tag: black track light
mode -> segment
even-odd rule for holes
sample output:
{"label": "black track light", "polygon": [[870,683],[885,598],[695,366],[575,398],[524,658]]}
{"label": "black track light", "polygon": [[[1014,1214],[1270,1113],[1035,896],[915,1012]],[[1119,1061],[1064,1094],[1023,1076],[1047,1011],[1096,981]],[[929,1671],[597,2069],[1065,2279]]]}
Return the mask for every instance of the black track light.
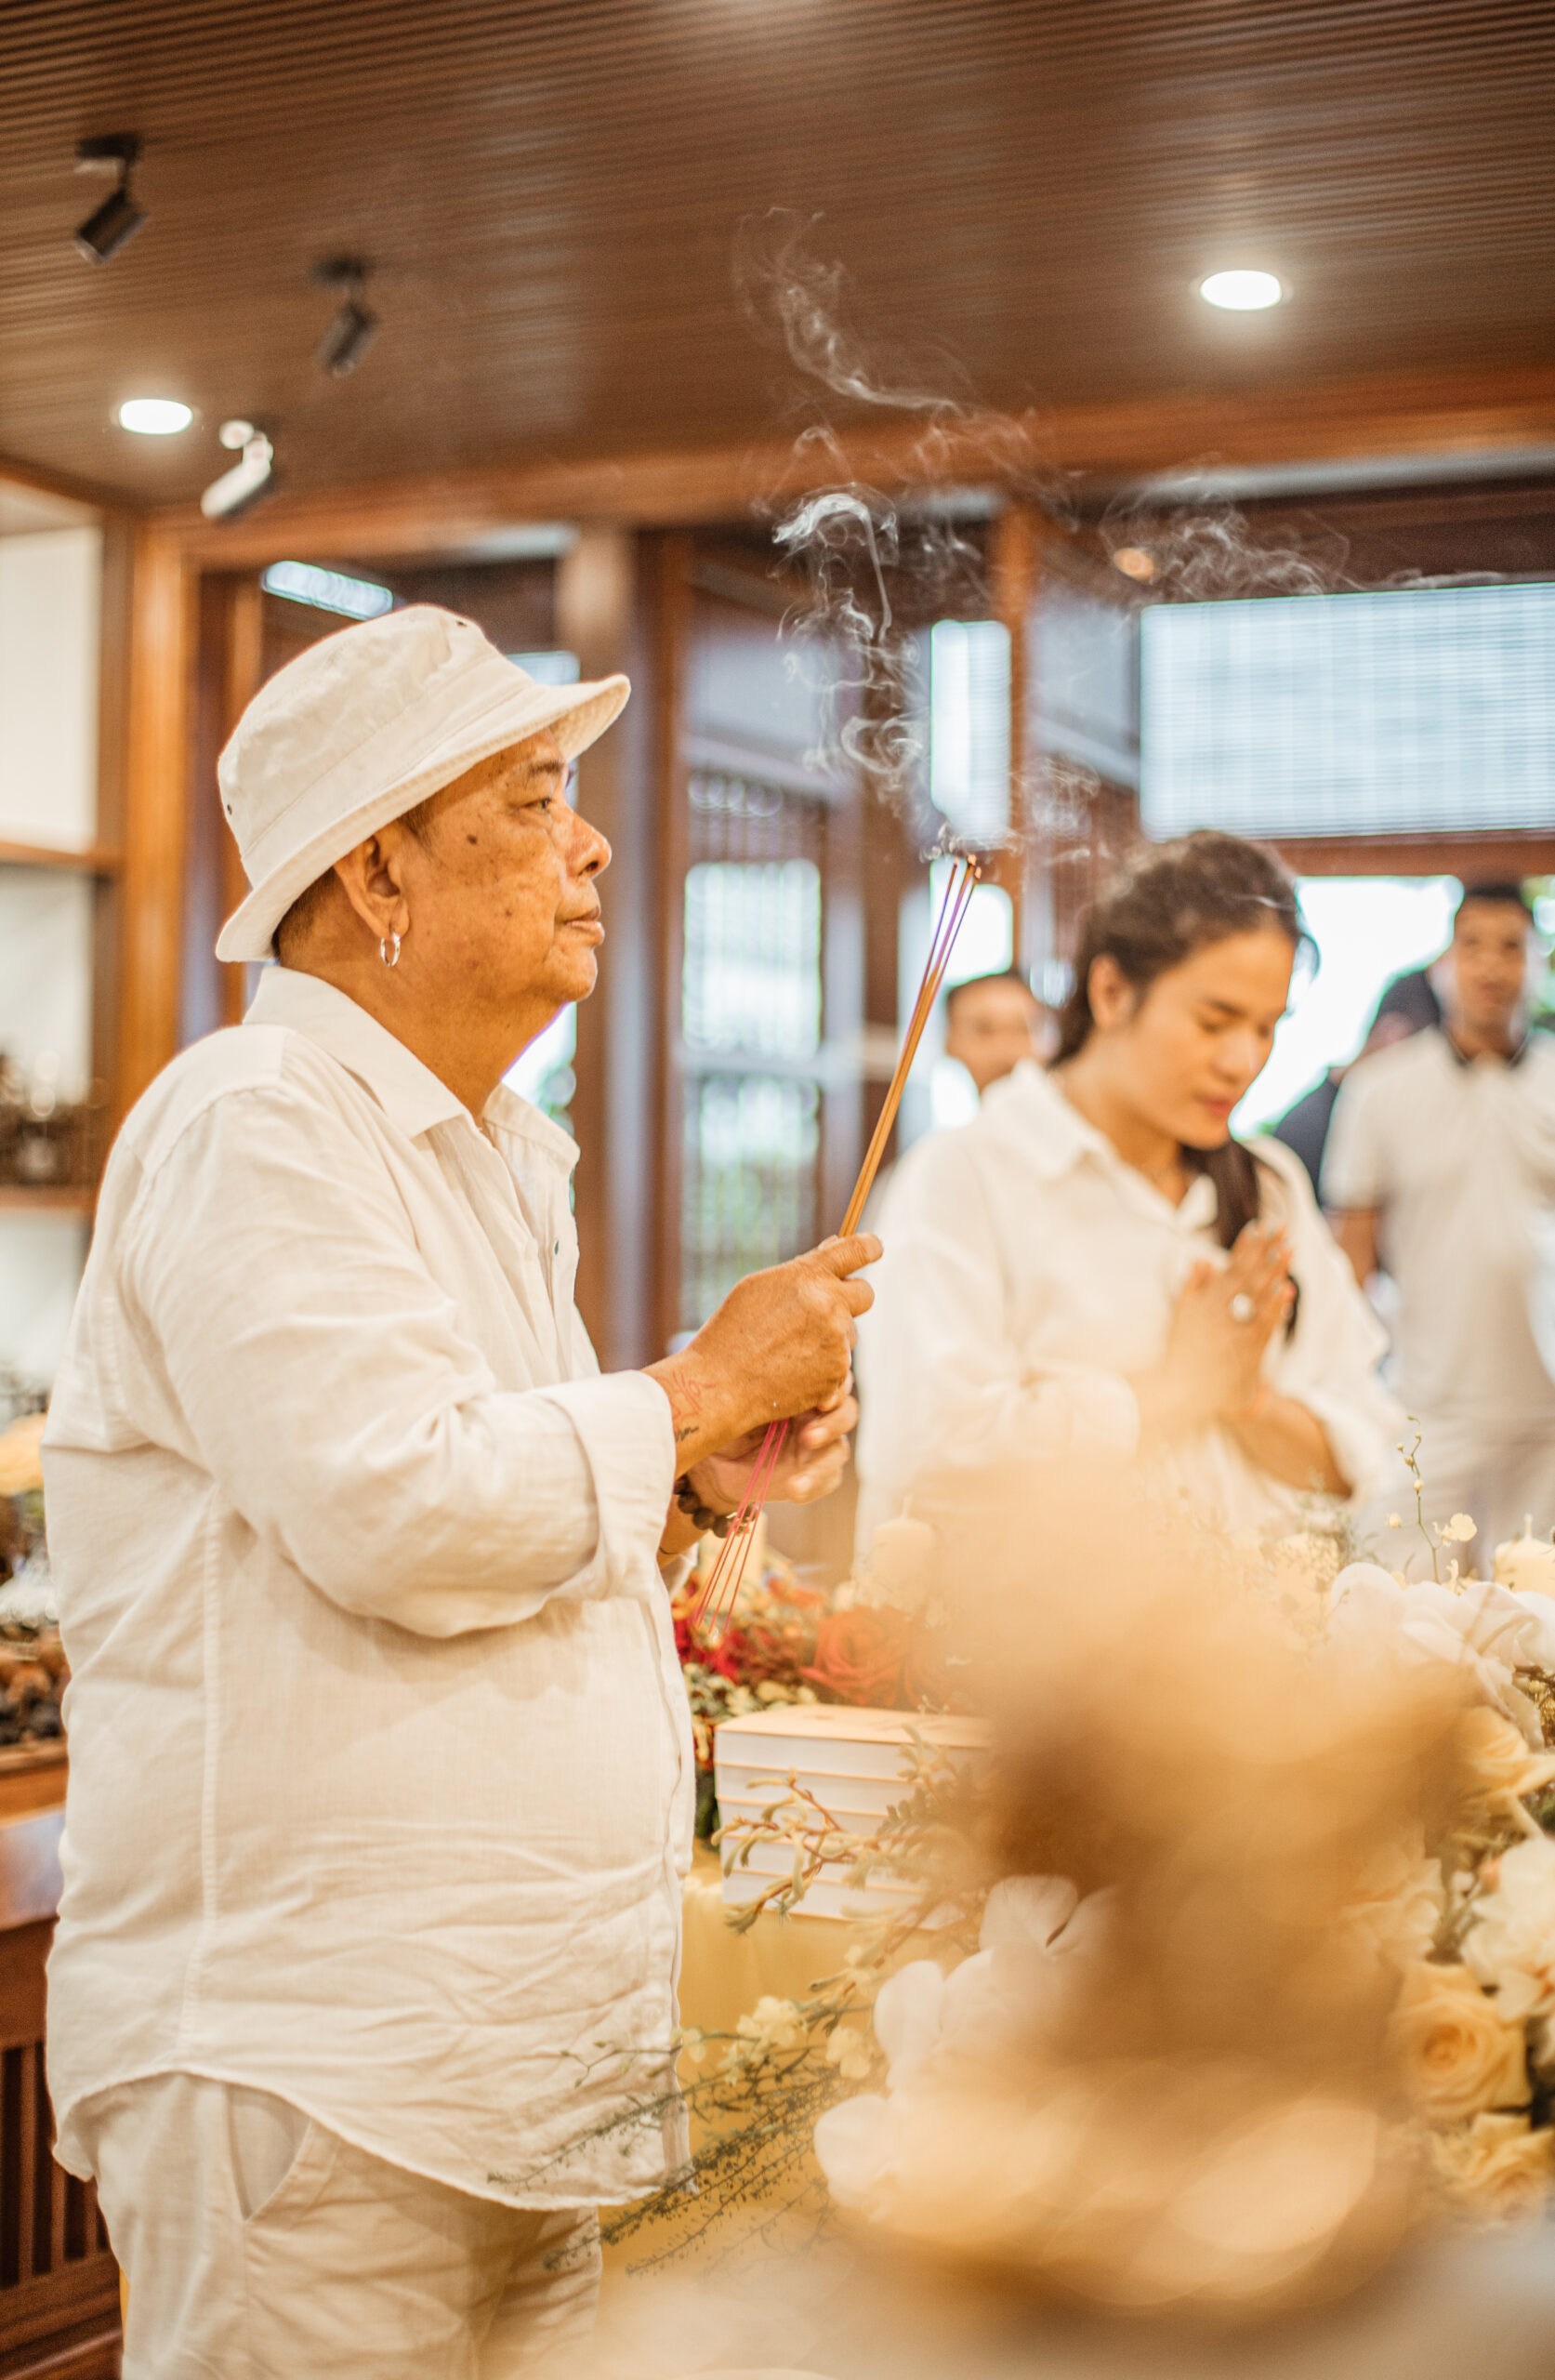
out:
{"label": "black track light", "polygon": [[73,237],[76,249],[86,260],[101,265],[109,261],[147,220],[147,212],[136,203],[129,191],[129,175],[140,151],[140,140],[136,134],[117,134],[84,139],[77,143],[76,168],[77,172],[117,172],[117,187],[77,230]]}
{"label": "black track light", "polygon": [[341,291],[343,298],[314,354],[320,369],[330,377],[342,377],[353,373],[363,358],[376,335],[379,319],[362,303],[363,287],[372,267],[359,258],[337,258],[322,261],[312,269],[315,283]]}

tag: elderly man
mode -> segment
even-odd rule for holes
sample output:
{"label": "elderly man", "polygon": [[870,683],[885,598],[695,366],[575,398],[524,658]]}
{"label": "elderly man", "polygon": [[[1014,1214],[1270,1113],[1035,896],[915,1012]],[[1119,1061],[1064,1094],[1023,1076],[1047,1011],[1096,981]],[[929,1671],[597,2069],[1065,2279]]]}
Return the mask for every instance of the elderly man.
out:
{"label": "elderly man", "polygon": [[696,1534],[687,1510],[729,1511],[771,1417],[802,1416],[778,1492],[804,1498],[836,1484],[853,1418],[849,1355],[874,1241],[840,1242],[742,1283],[684,1352],[642,1372],[601,1380],[573,1302],[572,1142],[501,1085],[520,1050],[595,981],[606,841],[568,805],[568,761],[614,719],[627,682],[539,688],[452,615],[416,607],[323,641],[260,692],[221,758],[220,788],[254,890],[220,936],[223,959],[277,957],[243,1026],[185,1051],[136,1106],[115,1146],[46,1446],[51,1540],[72,1673],[64,1904],[50,1971],[50,2072],[63,2162],[97,2184],[130,2290],[125,2380],[499,2377],[529,2369],[589,2319],[598,2274],[597,2202],[625,2200],[678,2170],[686,2149],[672,2067],[680,1881],[689,1857],[692,1765],[665,1575]]}

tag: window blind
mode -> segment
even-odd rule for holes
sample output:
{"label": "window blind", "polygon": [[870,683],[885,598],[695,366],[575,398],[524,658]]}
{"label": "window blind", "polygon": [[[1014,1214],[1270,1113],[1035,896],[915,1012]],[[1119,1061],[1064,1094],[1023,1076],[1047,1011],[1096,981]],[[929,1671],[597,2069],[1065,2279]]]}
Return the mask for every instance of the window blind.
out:
{"label": "window blind", "polygon": [[1204,826],[1264,838],[1549,828],[1555,821],[1555,585],[1542,583],[1153,605],[1143,614],[1141,645],[1141,816],[1147,834],[1161,839]]}

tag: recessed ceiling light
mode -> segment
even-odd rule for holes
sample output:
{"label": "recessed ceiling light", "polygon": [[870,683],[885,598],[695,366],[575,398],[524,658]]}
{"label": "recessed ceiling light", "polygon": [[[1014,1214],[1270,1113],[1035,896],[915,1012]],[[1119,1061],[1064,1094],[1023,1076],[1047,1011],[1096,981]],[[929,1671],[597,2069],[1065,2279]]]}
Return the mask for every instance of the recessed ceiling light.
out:
{"label": "recessed ceiling light", "polygon": [[1111,558],[1115,567],[1129,577],[1140,582],[1148,582],[1155,576],[1157,565],[1153,557],[1147,549],[1126,545],[1114,550]]}
{"label": "recessed ceiling light", "polygon": [[165,436],[178,433],[188,428],[193,417],[191,407],[178,401],[154,398],[130,399],[120,405],[117,417],[121,426],[135,433],[152,436]]}
{"label": "recessed ceiling light", "polygon": [[1256,311],[1269,308],[1280,303],[1285,293],[1279,278],[1264,271],[1238,269],[1212,273],[1199,284],[1199,293],[1206,301],[1218,308],[1234,311]]}

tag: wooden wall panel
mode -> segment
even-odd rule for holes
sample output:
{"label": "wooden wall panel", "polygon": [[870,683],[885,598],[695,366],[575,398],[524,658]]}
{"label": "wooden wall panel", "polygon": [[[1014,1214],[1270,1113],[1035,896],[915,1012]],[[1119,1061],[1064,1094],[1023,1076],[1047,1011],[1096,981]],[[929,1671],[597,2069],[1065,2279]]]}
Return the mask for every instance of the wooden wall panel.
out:
{"label": "wooden wall panel", "polygon": [[659,1187],[654,1167],[659,994],[658,812],[654,776],[656,656],[644,608],[653,566],[629,530],[603,527],[586,531],[558,567],[555,631],[563,648],[576,653],[586,679],[625,670],[633,681],[633,694],[617,724],[579,760],[576,804],[611,841],[613,857],[600,886],[606,932],[597,991],[579,1010],[573,1127],[581,1153],[575,1179],[575,1206],[580,1237],[579,1305],[605,1368],[627,1368],[658,1356],[652,1306]]}
{"label": "wooden wall panel", "polygon": [[137,531],[133,572],[133,616],[126,703],[125,776],[117,1113],[122,1116],[178,1047],[184,879],[191,734],[191,674],[196,641],[198,582],[175,541],[154,524],[143,523]]}

